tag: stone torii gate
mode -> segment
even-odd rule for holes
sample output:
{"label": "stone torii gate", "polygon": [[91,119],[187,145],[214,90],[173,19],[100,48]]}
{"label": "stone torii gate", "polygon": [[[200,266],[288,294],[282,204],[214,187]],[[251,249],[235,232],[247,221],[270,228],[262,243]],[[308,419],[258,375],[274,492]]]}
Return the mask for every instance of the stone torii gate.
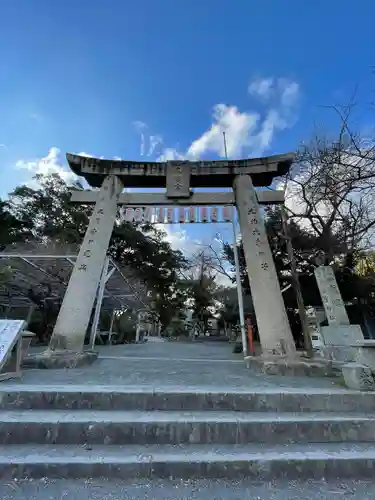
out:
{"label": "stone torii gate", "polygon": [[[50,349],[61,353],[78,353],[82,351],[85,336],[101,275],[116,216],[118,204],[133,206],[162,205],[172,206],[189,205],[224,205],[233,204],[237,206],[247,268],[263,355],[294,355],[295,347],[262,217],[258,204],[283,203],[284,193],[275,191],[256,191],[255,187],[270,186],[275,177],[287,173],[293,161],[293,154],[288,154],[252,159],[224,161],[135,162],[99,159],[71,154],[67,154],[68,163],[74,173],[85,178],[92,187],[101,189],[94,191],[74,191],[71,202],[96,204],[68,285],[51,340]],[[121,193],[124,188],[166,188],[165,193]],[[232,188],[234,192],[220,192],[194,193],[191,188]]]}

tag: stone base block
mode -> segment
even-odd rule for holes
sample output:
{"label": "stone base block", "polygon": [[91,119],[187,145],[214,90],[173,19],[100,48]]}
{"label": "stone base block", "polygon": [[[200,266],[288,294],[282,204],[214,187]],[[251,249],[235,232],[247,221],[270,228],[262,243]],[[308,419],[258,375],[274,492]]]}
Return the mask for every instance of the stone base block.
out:
{"label": "stone base block", "polygon": [[375,348],[359,347],[354,349],[356,349],[356,351],[355,362],[359,364],[364,365],[368,367],[372,370],[375,371]]}
{"label": "stone base block", "polygon": [[365,391],[375,391],[375,382],[373,374],[371,369],[367,366],[357,363],[348,363],[342,367],[342,373],[346,386],[350,389]]}
{"label": "stone base block", "polygon": [[363,340],[363,334],[360,325],[356,325],[352,324],[354,325],[324,326],[321,328],[321,332],[325,345],[342,346],[352,346],[357,342]]}
{"label": "stone base block", "polygon": [[297,356],[292,358],[277,356],[261,356],[251,357],[252,356],[244,358],[248,367],[254,369],[259,372],[269,375],[304,376],[315,377],[334,376],[338,376],[339,372],[335,370],[331,362],[325,360],[305,359]]}
{"label": "stone base block", "polygon": [[93,364],[98,357],[98,352],[90,351],[84,351],[79,353],[67,351],[56,351],[46,350],[45,352],[28,356],[23,360],[22,367],[25,368],[50,369],[75,368]]}
{"label": "stone base block", "polygon": [[357,348],[351,346],[341,345],[343,346],[337,345],[338,346],[332,345],[324,345],[320,350],[321,355],[327,360],[337,363],[348,363],[356,361]]}

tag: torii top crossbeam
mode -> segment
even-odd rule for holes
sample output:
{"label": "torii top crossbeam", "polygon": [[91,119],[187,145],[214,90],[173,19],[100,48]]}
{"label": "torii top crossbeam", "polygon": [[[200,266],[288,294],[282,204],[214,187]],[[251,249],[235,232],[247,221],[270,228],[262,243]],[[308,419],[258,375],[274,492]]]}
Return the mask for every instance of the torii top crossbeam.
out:
{"label": "torii top crossbeam", "polygon": [[74,173],[85,178],[92,187],[100,187],[105,177],[110,174],[118,176],[125,187],[152,188],[161,188],[166,186],[167,166],[172,164],[182,166],[184,173],[190,177],[189,187],[220,187],[225,188],[232,187],[235,175],[246,174],[251,175],[253,185],[258,187],[271,185],[273,178],[288,173],[294,158],[293,153],[258,158],[224,161],[184,161],[162,162],[141,162],[122,160],[112,160],[89,157],[68,153],[67,158],[70,167]]}

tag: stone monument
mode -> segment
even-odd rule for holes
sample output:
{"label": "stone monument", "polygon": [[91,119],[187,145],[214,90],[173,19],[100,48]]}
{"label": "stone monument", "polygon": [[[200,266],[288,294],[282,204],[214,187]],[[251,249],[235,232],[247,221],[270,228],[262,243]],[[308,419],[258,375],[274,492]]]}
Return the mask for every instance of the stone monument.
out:
{"label": "stone monument", "polygon": [[355,345],[364,339],[360,325],[351,325],[346,310],[333,270],[331,266],[319,266],[314,271],[320,293],[328,322],[328,326],[321,327],[321,331],[324,343],[325,344],[321,351],[323,356],[338,362],[344,362],[353,361],[356,353]]}

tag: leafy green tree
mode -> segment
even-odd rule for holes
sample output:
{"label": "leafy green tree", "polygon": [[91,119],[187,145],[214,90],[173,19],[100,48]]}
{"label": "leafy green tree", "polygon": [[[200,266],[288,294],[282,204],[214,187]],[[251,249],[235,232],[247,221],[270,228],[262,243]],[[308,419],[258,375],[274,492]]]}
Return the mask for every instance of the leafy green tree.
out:
{"label": "leafy green tree", "polygon": [[31,235],[30,241],[37,243],[45,243],[52,242],[58,245],[79,245],[85,233],[92,210],[89,206],[70,204],[70,188],[77,189],[82,187],[78,184],[69,187],[57,174],[44,175],[37,175],[35,179],[39,185],[38,189],[25,185],[17,186],[14,191],[9,194],[9,205],[14,216],[30,229]]}
{"label": "leafy green tree", "polygon": [[26,221],[17,217],[17,216],[12,213],[9,202],[0,200],[0,251],[2,251],[6,248],[15,243],[29,239],[31,238],[30,230],[32,226],[31,221]]}

